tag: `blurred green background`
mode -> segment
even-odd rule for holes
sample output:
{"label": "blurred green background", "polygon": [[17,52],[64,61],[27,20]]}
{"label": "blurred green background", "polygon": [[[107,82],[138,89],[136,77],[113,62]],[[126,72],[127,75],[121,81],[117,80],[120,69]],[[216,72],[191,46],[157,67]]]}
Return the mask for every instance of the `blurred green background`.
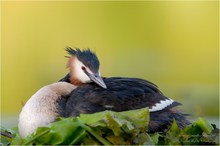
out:
{"label": "blurred green background", "polygon": [[202,116],[212,118],[214,122],[218,122],[219,108],[219,70],[218,59],[219,55],[218,51],[219,39],[219,1],[193,1],[168,1],[124,2],[79,2],[75,1],[61,2],[9,2],[5,1],[1,3],[1,112],[2,124],[13,126],[16,125],[18,116],[22,106],[39,88],[57,81],[65,75],[68,71],[66,67],[66,61],[64,48],[67,46],[83,48],[90,48],[94,50],[100,59],[102,76],[120,76],[144,78],[157,84],[165,95],[183,103],[181,110],[192,115],[191,117]]}

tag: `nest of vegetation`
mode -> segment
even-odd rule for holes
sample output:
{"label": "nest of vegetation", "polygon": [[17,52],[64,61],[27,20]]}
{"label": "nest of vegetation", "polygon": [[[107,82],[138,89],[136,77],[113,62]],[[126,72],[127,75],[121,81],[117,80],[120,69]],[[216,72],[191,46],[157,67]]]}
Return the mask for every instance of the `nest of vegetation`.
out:
{"label": "nest of vegetation", "polygon": [[187,145],[214,144],[219,145],[219,129],[213,124],[211,124],[206,120],[202,118],[198,118],[198,120],[190,125],[182,129],[178,128],[174,118],[173,124],[168,129],[163,132],[147,133],[148,124],[150,119],[149,118],[149,113],[148,108],[143,108],[143,109],[120,112],[107,111],[91,114],[82,114],[78,117],[72,118],[59,118],[56,122],[52,123],[47,126],[43,127],[39,127],[36,132],[28,136],[23,140],[19,135],[17,128],[7,129],[1,126],[1,144],[6,145],[25,145],[29,144],[50,145],[118,145]]}

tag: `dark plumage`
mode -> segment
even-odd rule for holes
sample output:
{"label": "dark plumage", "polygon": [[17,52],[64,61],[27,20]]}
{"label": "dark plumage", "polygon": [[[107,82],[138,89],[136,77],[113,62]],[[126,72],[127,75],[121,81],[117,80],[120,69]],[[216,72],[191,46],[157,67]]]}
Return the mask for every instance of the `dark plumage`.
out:
{"label": "dark plumage", "polygon": [[[93,113],[106,110],[119,111],[125,111],[134,109],[138,109],[146,107],[150,109],[154,106],[161,101],[168,100],[170,98],[165,97],[155,84],[145,80],[134,78],[127,78],[113,77],[111,78],[104,78],[104,81],[108,88],[106,89],[101,88],[93,83],[83,84],[76,88],[71,94],[68,98],[67,102],[65,107],[63,107],[65,112],[63,116],[67,117],[71,116],[75,117],[82,113]],[[184,115],[173,108],[174,107],[181,104],[175,101],[173,103],[162,110],[154,112],[151,112],[150,117],[149,132],[161,131],[167,128],[173,121],[173,119],[177,119],[177,123],[181,128],[189,124]],[[61,81],[68,81],[69,75]]]}
{"label": "dark plumage", "polygon": [[[99,72],[97,75],[97,70],[99,70],[99,63],[98,59],[94,53],[89,50],[80,51],[79,49],[74,50],[70,48],[66,48],[67,52],[74,57],[75,57],[84,64],[87,68],[79,66],[82,64],[74,60],[69,59],[69,63],[73,63],[70,67],[70,73],[65,76],[61,81],[72,83],[75,84],[74,80],[79,80],[76,85],[78,86],[71,94],[62,101],[57,104],[60,105],[60,114],[65,117],[73,116],[77,116],[82,113],[93,113],[102,111],[106,110],[119,111],[125,111],[134,109],[138,109],[148,107],[150,112],[150,120],[148,132],[161,131],[167,128],[173,121],[175,118],[177,123],[181,128],[189,124],[189,123],[185,117],[185,115],[173,108],[181,104],[163,95],[156,85],[151,82],[142,79],[134,78],[110,77],[112,78],[101,78]],[[85,78],[87,79],[85,82]]]}

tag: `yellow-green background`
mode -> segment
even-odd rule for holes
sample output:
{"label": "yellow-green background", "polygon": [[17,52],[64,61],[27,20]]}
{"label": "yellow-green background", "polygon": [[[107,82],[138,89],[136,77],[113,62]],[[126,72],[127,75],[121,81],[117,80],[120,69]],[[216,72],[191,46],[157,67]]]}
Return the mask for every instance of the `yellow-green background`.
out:
{"label": "yellow-green background", "polygon": [[181,110],[196,116],[218,116],[219,98],[218,84],[219,78],[218,67],[219,11],[219,1],[213,1],[194,2],[190,1],[165,1],[125,2],[78,2],[74,1],[62,2],[20,2],[18,1],[10,2],[5,1],[1,3],[1,114],[4,119],[13,114],[16,118],[22,107],[22,103],[26,102],[30,96],[34,94],[37,90],[45,85],[55,82],[64,76],[69,71],[66,68],[66,61],[64,48],[67,46],[85,48],[89,47],[95,51],[100,59],[102,76],[116,76],[137,77],[149,80],[157,84],[165,95],[183,103]]}

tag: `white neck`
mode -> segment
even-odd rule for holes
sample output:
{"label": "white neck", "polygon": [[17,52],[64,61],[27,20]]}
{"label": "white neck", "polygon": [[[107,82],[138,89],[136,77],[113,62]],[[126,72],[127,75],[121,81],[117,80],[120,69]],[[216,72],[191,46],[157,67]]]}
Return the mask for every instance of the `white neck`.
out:
{"label": "white neck", "polygon": [[59,82],[45,86],[36,92],[27,102],[22,109],[22,110],[19,116],[19,122],[18,124],[19,132],[22,138],[24,138],[30,134],[34,132],[35,132],[38,127],[44,126],[52,122],[59,116],[59,112],[57,108],[57,100],[63,96],[70,94],[72,90],[73,90],[77,87],[73,85],[65,82]]}

